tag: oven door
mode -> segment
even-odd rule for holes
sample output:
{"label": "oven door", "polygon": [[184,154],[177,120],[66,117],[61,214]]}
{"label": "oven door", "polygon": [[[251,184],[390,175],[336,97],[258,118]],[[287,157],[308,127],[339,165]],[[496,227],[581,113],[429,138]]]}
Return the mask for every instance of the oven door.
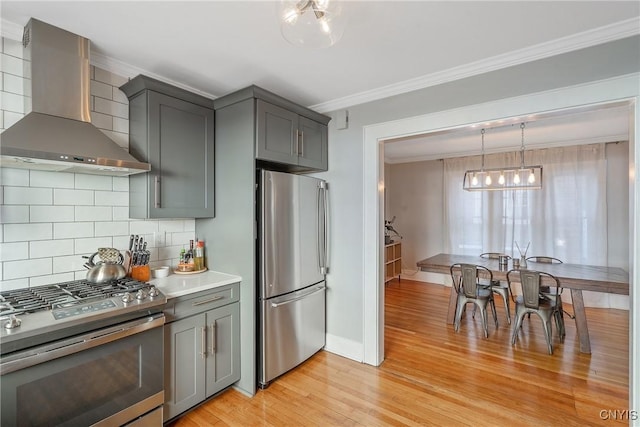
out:
{"label": "oven door", "polygon": [[161,406],[164,400],[163,383],[163,334],[164,314],[155,315],[78,336],[36,348],[5,356],[0,360],[1,408],[1,426],[59,426],[121,425],[135,420],[148,412]]}

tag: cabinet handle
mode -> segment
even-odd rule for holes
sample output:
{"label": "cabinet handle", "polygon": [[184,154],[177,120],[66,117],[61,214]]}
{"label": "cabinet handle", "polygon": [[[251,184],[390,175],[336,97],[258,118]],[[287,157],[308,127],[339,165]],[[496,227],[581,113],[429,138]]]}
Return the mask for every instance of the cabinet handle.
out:
{"label": "cabinet handle", "polygon": [[293,154],[297,156],[298,155],[299,143],[299,132],[296,128],[295,133],[295,142],[293,146]]}
{"label": "cabinet handle", "polygon": [[300,136],[300,146],[299,155],[300,157],[304,157],[304,135],[303,131],[301,131],[299,132]]}
{"label": "cabinet handle", "polygon": [[206,327],[202,327],[201,329],[202,349],[201,355],[204,360],[206,357]]}
{"label": "cabinet handle", "polygon": [[154,185],[154,206],[155,208],[159,208],[161,207],[160,194],[160,178],[159,176],[155,176]]}
{"label": "cabinet handle", "polygon": [[216,351],[216,344],[217,330],[216,332],[217,325],[216,321],[210,325],[211,333],[211,355],[215,355]]}
{"label": "cabinet handle", "polygon": [[224,296],[220,295],[219,295],[212,298],[205,300],[192,303],[192,306],[197,306],[205,304],[212,302],[217,301],[224,298]]}

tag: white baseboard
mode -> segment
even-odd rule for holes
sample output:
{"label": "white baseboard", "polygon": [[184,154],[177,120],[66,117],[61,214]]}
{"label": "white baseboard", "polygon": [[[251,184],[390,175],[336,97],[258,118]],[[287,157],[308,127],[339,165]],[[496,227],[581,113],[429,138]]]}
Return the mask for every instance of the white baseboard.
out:
{"label": "white baseboard", "polygon": [[363,363],[363,347],[362,343],[340,337],[326,333],[326,342],[324,350],[353,360],[359,362]]}
{"label": "white baseboard", "polygon": [[420,281],[450,286],[450,276],[437,273],[433,273],[420,271],[413,271],[404,269],[401,275],[401,279]]}

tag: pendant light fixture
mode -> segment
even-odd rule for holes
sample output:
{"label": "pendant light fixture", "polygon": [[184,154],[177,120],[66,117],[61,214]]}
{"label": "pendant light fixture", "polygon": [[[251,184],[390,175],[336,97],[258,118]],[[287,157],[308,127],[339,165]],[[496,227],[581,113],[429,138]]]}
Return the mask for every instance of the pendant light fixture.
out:
{"label": "pendant light fixture", "polygon": [[463,183],[463,189],[469,191],[484,191],[507,190],[505,189],[515,190],[542,189],[542,165],[531,166],[525,165],[524,158],[525,145],[524,144],[524,133],[525,123],[521,123],[520,167],[511,167],[487,169],[484,168],[484,139],[485,129],[481,130],[482,138],[482,145],[481,152],[482,160],[481,169],[477,170],[469,170],[465,172]]}
{"label": "pendant light fixture", "polygon": [[340,39],[343,33],[346,21],[342,2],[335,0],[280,0],[281,31],[283,36],[293,46],[315,48],[325,48],[333,45]]}

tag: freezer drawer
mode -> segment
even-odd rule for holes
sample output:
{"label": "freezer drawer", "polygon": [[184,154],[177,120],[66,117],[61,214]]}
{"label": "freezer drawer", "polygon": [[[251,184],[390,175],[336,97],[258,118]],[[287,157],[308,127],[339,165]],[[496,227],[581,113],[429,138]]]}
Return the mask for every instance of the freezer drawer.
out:
{"label": "freezer drawer", "polygon": [[258,378],[259,386],[263,388],[267,386],[269,382],[306,360],[325,345],[325,294],[326,290],[324,282],[284,296],[260,301],[261,319],[260,342]]}

